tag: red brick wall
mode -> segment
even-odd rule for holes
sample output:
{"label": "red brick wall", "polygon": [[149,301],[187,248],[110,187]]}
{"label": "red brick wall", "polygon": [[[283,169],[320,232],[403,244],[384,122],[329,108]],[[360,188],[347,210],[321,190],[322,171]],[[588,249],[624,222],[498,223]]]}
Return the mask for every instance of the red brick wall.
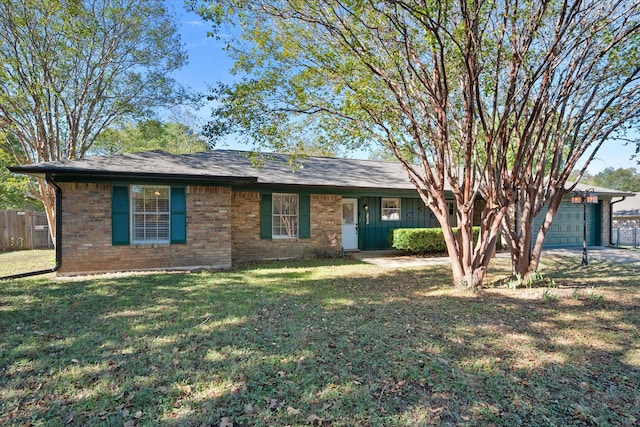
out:
{"label": "red brick wall", "polygon": [[[338,252],[341,248],[341,196],[311,194],[311,238],[290,240],[280,239],[260,239],[260,192],[234,192],[231,198],[232,216],[232,258],[234,264],[251,261],[295,258],[314,257],[319,252]],[[332,237],[334,246],[330,242]]]}
{"label": "red brick wall", "polygon": [[191,186],[186,188],[187,224],[187,244],[175,244],[111,246],[111,185],[90,183],[61,183],[62,193],[62,257],[61,274],[166,268],[197,267],[227,268],[231,266],[231,223],[230,219],[231,193],[230,188]]}

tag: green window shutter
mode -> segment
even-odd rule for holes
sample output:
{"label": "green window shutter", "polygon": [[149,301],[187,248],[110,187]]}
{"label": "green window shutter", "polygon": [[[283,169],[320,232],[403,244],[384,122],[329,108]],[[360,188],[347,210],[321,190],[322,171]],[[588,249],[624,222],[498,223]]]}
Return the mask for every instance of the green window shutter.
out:
{"label": "green window shutter", "polygon": [[272,239],[272,194],[261,194],[260,217],[260,239]]}
{"label": "green window shutter", "polygon": [[171,210],[170,214],[171,232],[170,243],[175,244],[182,244],[186,243],[186,199],[185,188],[179,187],[172,187],[170,192],[171,196],[170,208]]}
{"label": "green window shutter", "polygon": [[114,186],[112,188],[112,245],[127,245],[130,243],[129,236],[129,194],[127,186]]}
{"label": "green window shutter", "polygon": [[299,238],[307,239],[311,237],[310,204],[310,194],[300,194],[299,197],[299,223]]}

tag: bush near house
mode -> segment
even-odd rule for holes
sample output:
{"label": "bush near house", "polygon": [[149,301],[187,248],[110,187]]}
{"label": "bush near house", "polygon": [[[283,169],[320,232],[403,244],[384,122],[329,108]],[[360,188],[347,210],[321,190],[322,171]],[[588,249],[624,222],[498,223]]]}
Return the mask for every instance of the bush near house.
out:
{"label": "bush near house", "polygon": [[[442,230],[441,228],[400,228],[389,231],[389,242],[394,249],[413,254],[437,253],[446,251],[446,246]],[[476,242],[480,231],[480,227],[473,227],[473,236],[474,242]],[[457,235],[457,228],[452,228]]]}

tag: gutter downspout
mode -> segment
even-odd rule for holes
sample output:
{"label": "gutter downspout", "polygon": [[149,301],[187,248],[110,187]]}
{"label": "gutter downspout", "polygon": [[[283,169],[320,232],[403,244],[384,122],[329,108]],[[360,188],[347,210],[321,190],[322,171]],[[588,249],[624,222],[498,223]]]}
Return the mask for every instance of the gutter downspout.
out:
{"label": "gutter downspout", "polygon": [[619,200],[614,202],[614,201],[610,202],[609,209],[609,231],[610,239],[609,245],[614,245],[612,231],[613,233],[613,217],[612,219],[613,211],[613,204],[621,202],[625,200],[626,196]]}
{"label": "gutter downspout", "polygon": [[62,189],[54,181],[51,173],[47,173],[45,177],[47,182],[55,188],[55,221],[56,225],[55,248],[55,257],[56,261],[54,267],[49,269],[20,273],[14,275],[4,276],[0,277],[0,280],[10,280],[34,276],[56,272],[61,266],[62,260],[62,200]]}

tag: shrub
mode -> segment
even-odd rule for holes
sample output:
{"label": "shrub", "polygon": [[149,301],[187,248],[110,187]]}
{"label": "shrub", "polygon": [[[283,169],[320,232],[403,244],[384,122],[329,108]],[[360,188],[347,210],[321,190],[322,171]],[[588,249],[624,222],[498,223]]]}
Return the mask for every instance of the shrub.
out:
{"label": "shrub", "polygon": [[[414,254],[437,253],[446,251],[446,246],[442,230],[441,228],[400,228],[389,231],[389,237],[390,243],[392,247],[398,250]],[[473,227],[473,236],[474,242],[476,242],[480,231],[480,227]],[[454,233],[457,233],[457,228],[453,228]]]}

